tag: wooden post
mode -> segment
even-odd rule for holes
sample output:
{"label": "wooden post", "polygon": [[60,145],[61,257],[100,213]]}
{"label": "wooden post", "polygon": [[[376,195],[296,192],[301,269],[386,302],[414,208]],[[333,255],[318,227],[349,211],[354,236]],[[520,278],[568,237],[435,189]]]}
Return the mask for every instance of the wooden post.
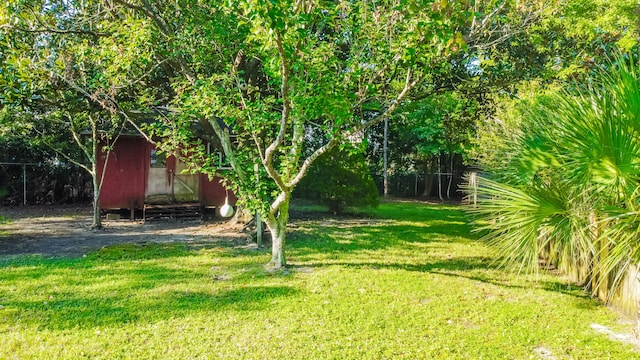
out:
{"label": "wooden post", "polygon": [[23,176],[23,204],[26,205],[27,205],[27,186],[26,167],[27,166],[26,164],[22,164]]}
{"label": "wooden post", "polygon": [[449,154],[450,158],[450,167],[448,176],[449,178],[447,190],[447,199],[450,199],[450,192],[453,179],[454,169],[454,157],[453,153],[451,153]]}
{"label": "wooden post", "polygon": [[29,166],[34,166],[38,164],[34,163],[29,163],[7,162],[0,162],[0,165],[14,165],[21,166],[22,170],[23,182],[23,204],[27,206],[27,176],[26,167]]}
{"label": "wooden post", "polygon": [[[256,240],[258,249],[260,249],[262,245],[262,240],[263,230],[261,216],[259,211],[257,211],[255,216],[256,220]],[[259,168],[258,164],[254,164],[254,171],[256,175],[256,180],[258,184],[259,182]]]}
{"label": "wooden post", "polygon": [[472,192],[471,197],[471,201],[475,209],[477,206],[477,195],[478,189],[477,174],[475,171],[470,173],[469,178],[469,184]]}

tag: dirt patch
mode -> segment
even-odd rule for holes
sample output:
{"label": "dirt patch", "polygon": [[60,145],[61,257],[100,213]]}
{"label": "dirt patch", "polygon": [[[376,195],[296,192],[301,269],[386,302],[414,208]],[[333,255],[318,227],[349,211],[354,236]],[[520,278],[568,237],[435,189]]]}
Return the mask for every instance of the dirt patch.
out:
{"label": "dirt patch", "polygon": [[616,341],[633,345],[636,350],[640,350],[640,341],[637,337],[632,334],[627,334],[617,333],[602,325],[594,323],[595,324],[591,324],[591,328],[598,333],[606,335],[613,341]]}
{"label": "dirt patch", "polygon": [[124,220],[112,221],[104,221],[104,230],[95,231],[90,229],[91,219],[91,209],[87,207],[0,207],[0,215],[8,218],[10,222],[0,225],[0,255],[36,254],[49,257],[68,256],[81,256],[106,246],[127,243],[137,244],[153,242],[160,243],[185,243],[195,247],[203,247],[219,245],[221,241],[235,245],[246,244],[246,235],[241,232],[241,227],[229,225],[228,223],[204,223],[197,221],[158,220],[145,222]]}

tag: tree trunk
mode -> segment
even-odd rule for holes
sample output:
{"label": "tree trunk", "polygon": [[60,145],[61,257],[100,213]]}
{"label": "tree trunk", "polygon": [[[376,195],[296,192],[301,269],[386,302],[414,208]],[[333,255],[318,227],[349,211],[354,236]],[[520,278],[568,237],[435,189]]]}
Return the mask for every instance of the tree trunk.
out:
{"label": "tree trunk", "polygon": [[93,216],[92,229],[102,229],[102,225],[100,215],[99,199],[100,197],[100,186],[97,173],[95,165],[91,175],[92,176],[93,188]]}
{"label": "tree trunk", "polygon": [[[102,225],[100,217],[100,208],[99,204],[102,181],[98,177],[98,160],[100,155],[97,129],[95,121],[92,121],[92,155],[90,159],[91,163],[91,173],[93,185],[93,216],[92,229],[102,229]],[[103,179],[106,168],[106,162],[109,156],[109,152],[107,152],[107,158],[105,161],[105,166],[103,169]]]}
{"label": "tree trunk", "polygon": [[433,160],[431,157],[430,159],[426,161],[424,169],[424,189],[423,196],[427,197],[431,196],[433,185]]}
{"label": "tree trunk", "polygon": [[437,171],[438,177],[438,194],[440,201],[444,201],[442,194],[442,174],[441,159],[441,155],[439,155],[437,165],[438,173]]}
{"label": "tree trunk", "polygon": [[453,180],[454,166],[454,154],[452,153],[450,153],[450,162],[449,175],[449,179],[447,189],[447,199],[450,199],[450,192]]}
{"label": "tree trunk", "polygon": [[601,275],[600,271],[601,259],[600,255],[601,253],[601,242],[599,239],[600,234],[599,231],[598,217],[594,210],[589,214],[590,232],[591,239],[594,249],[594,251],[588,264],[588,270],[587,289],[591,292],[592,296],[598,297],[601,286]]}
{"label": "tree trunk", "polygon": [[385,198],[389,195],[388,172],[388,117],[385,117],[384,122],[384,126],[383,149],[383,195]]}
{"label": "tree trunk", "polygon": [[281,204],[278,210],[275,214],[270,214],[267,219],[266,222],[271,234],[272,246],[272,258],[268,265],[273,269],[283,269],[286,265],[286,260],[284,250],[286,239],[286,230],[289,217],[289,208],[290,194],[287,194],[284,201]]}

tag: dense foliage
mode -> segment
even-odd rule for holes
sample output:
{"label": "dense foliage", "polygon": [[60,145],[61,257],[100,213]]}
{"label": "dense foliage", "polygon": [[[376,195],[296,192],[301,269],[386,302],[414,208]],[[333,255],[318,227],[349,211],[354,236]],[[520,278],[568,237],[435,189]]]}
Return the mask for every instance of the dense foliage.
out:
{"label": "dense foliage", "polygon": [[[495,8],[481,8],[488,3],[475,1],[476,9],[489,13],[495,10],[495,15],[486,19],[483,36],[470,37],[466,50],[449,58],[447,65],[433,76],[435,86],[430,96],[416,96],[401,109],[389,126],[389,176],[396,176],[420,174],[425,183],[420,189],[425,189],[425,195],[430,195],[434,177],[429,174],[451,172],[449,160],[461,153],[469,163],[489,170],[504,163],[505,156],[510,156],[508,149],[500,154],[496,154],[496,148],[501,146],[503,137],[511,137],[511,130],[518,131],[507,123],[513,116],[508,109],[526,104],[514,105],[513,98],[526,98],[577,81],[582,81],[608,61],[608,57],[617,51],[627,52],[638,43],[638,4],[634,0],[599,1],[553,1],[495,2]],[[372,129],[372,139],[368,157],[376,173],[382,173],[382,125]]]}
{"label": "dense foliage", "polygon": [[0,73],[0,131],[11,137],[26,137],[33,144],[46,146],[55,151],[58,161],[74,165],[91,176],[93,185],[92,198],[94,206],[93,228],[101,228],[99,205],[102,180],[98,166],[100,152],[108,153],[127,125],[126,119],[117,110],[132,109],[135,95],[146,90],[140,84],[127,78],[123,73],[140,76],[140,68],[129,68],[133,60],[144,62],[143,53],[131,54],[124,50],[123,43],[136,44],[137,32],[126,23],[109,23],[109,19],[91,14],[103,14],[107,9],[101,2],[67,1],[9,1],[0,6],[0,61],[2,65]]}
{"label": "dense foliage", "polygon": [[485,178],[479,181],[479,207],[474,211],[484,219],[482,228],[487,231],[487,238],[502,254],[506,263],[518,265],[521,269],[538,270],[538,258],[545,258],[554,265],[577,272],[577,276],[595,294],[608,299],[626,274],[627,267],[640,261],[639,227],[637,222],[640,206],[640,102],[640,79],[634,59],[623,56],[603,70],[586,85],[565,89],[530,101],[526,109],[521,109],[522,121],[519,132],[505,141],[511,154],[506,161],[509,166],[493,168],[494,179]]}
{"label": "dense foliage", "polygon": [[435,159],[454,159],[468,147],[474,123],[491,109],[494,93],[514,95],[519,82],[537,79],[544,83],[584,77],[612,49],[630,50],[636,42],[636,3],[631,0],[604,1],[384,0],[375,2],[334,0],[224,1],[180,0],[168,2],[141,0],[84,1],[40,0],[9,0],[0,5],[0,118],[13,129],[19,128],[54,145],[74,143],[81,157],[67,157],[93,176],[94,202],[98,207],[100,185],[96,157],[101,143],[108,143],[107,151],[127,125],[164,140],[163,150],[185,157],[193,170],[216,174],[217,151],[223,153],[232,170],[225,174],[228,185],[238,194],[242,206],[261,213],[272,233],[274,267],[285,266],[284,250],[289,201],[293,191],[321,155],[355,138],[370,137],[365,130],[397,114],[392,137],[413,141],[409,147],[396,140],[395,168],[430,172]]}
{"label": "dense foliage", "polygon": [[[416,176],[420,173],[423,183],[415,187],[422,190],[420,194],[415,194],[413,184],[408,194],[428,196],[432,195],[437,184],[437,174],[442,173],[451,174],[460,169],[462,156],[468,148],[474,125],[481,113],[477,99],[463,97],[460,93],[453,91],[433,95],[428,99],[408,103],[390,120],[388,133],[389,161],[389,177],[396,178],[409,174]],[[367,159],[377,176],[382,176],[383,125],[378,125],[370,129],[368,138],[370,145],[367,154]],[[448,182],[454,178],[443,174],[440,179],[444,184],[445,190],[434,192],[442,194],[456,192],[457,188],[451,189]],[[408,195],[401,187],[392,187],[393,195],[400,196]]]}

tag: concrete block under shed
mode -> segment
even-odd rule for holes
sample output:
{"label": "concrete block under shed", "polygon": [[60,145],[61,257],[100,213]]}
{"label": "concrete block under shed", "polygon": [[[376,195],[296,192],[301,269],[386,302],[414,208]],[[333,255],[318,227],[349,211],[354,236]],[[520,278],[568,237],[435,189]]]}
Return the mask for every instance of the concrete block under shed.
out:
{"label": "concrete block under shed", "polygon": [[121,215],[116,213],[107,213],[106,216],[106,220],[111,221],[115,220],[119,220],[121,219]]}

